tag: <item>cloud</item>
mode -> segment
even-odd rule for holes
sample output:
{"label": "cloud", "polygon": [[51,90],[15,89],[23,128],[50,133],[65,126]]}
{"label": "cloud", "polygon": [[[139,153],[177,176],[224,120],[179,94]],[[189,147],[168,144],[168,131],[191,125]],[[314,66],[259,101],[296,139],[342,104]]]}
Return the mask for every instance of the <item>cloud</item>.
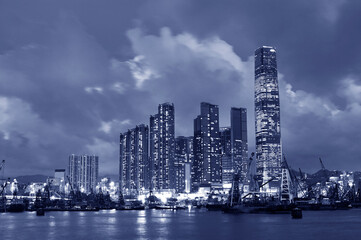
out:
{"label": "cloud", "polygon": [[149,80],[147,79],[155,78],[159,77],[157,73],[155,72],[145,64],[147,62],[145,61],[144,60],[144,56],[140,55],[139,55],[128,61],[128,62],[132,75],[136,82],[136,87],[140,89],[143,85],[144,81]]}
{"label": "cloud", "polygon": [[131,122],[129,119],[124,119],[126,120],[119,121],[115,119],[111,120],[113,121],[106,122],[102,121],[101,124],[100,128],[98,130],[103,132],[107,134],[114,134],[118,129],[122,129],[123,125],[127,125],[129,126]]}
{"label": "cloud", "polygon": [[88,93],[98,93],[102,94],[103,92],[103,88],[101,87],[85,87],[84,90]]}
{"label": "cloud", "polygon": [[0,121],[0,132],[4,136],[0,141],[2,148],[2,158],[7,160],[7,169],[23,169],[27,171],[37,169],[37,171],[47,170],[55,166],[63,167],[59,164],[53,161],[58,161],[60,156],[58,155],[62,148],[66,148],[70,149],[76,146],[81,148],[82,140],[76,136],[67,134],[61,126],[55,123],[50,123],[46,121],[33,111],[31,105],[18,98],[0,96],[0,114],[2,117]]}
{"label": "cloud", "polygon": [[[143,56],[139,59],[143,62],[139,67],[145,66],[152,72],[157,72],[156,76],[150,76],[147,80],[143,82],[143,90],[149,92],[154,104],[170,101],[175,103],[176,113],[176,122],[177,126],[176,130],[178,135],[193,135],[193,119],[200,113],[199,106],[200,102],[205,101],[220,105],[221,117],[221,124],[226,126],[230,125],[229,121],[230,107],[246,107],[253,110],[252,98],[253,94],[253,85],[248,83],[253,77],[253,61],[250,59],[242,60],[233,50],[232,46],[218,37],[214,36],[204,39],[199,39],[188,33],[182,33],[174,35],[169,28],[165,27],[160,30],[159,35],[145,35],[140,28],[129,30],[127,34],[131,42],[132,48],[136,56]],[[250,120],[250,130],[254,124]]]}
{"label": "cloud", "polygon": [[325,98],[315,96],[314,94],[310,93],[300,90],[294,91],[291,84],[285,83],[281,80],[281,93],[285,99],[283,107],[283,111],[286,111],[288,115],[294,114],[292,115],[298,116],[306,114],[312,114],[316,116],[323,117],[332,117],[340,113],[340,110],[329,100]]}

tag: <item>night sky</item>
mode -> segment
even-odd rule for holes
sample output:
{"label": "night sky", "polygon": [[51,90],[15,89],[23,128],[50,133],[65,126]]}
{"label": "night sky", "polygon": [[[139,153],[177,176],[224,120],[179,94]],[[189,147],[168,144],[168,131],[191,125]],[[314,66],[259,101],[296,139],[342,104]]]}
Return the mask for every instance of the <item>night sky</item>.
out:
{"label": "night sky", "polygon": [[361,170],[361,13],[361,1],[330,0],[316,1],[268,1],[210,1],[178,0],[150,1],[75,1],[71,0],[11,1],[0,0],[0,159],[6,159],[6,176],[38,174],[52,175],[55,168],[67,168],[69,154],[95,154],[100,156],[100,175],[118,173],[119,133],[142,123],[149,124],[149,115],[157,113],[158,103],[171,102],[175,103],[176,135],[189,136],[193,134],[193,120],[200,112],[200,102],[204,101],[220,105],[220,126],[229,126],[230,107],[246,107],[248,111],[249,152],[255,151],[254,108],[254,50],[263,45],[276,46],[277,53],[281,106],[281,130],[283,150],[291,167],[313,172],[320,168],[318,157],[322,158],[327,169]]}

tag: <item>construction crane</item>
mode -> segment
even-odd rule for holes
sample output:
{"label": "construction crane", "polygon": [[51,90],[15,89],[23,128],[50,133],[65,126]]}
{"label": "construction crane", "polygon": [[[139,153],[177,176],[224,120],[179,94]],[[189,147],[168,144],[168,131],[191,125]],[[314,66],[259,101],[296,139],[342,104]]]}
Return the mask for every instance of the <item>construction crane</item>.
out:
{"label": "construction crane", "polygon": [[6,201],[5,190],[8,184],[8,181],[10,181],[10,178],[8,178],[8,180],[4,182],[1,186],[0,192],[1,200],[0,204],[3,208],[3,209],[6,213]]}
{"label": "construction crane", "polygon": [[321,165],[321,169],[324,171],[325,171],[325,167],[323,163],[321,158],[319,156],[319,160]]}
{"label": "construction crane", "polygon": [[249,188],[251,191],[251,187],[255,192],[255,189],[259,189],[258,184],[258,183],[254,178],[254,177],[251,173],[251,166],[253,162],[253,159],[255,154],[256,153],[252,152],[250,157],[249,159],[247,171],[246,178],[250,180],[249,184]]}
{"label": "construction crane", "polygon": [[71,195],[73,195],[74,197],[75,192],[71,183],[69,176],[67,176],[67,179],[71,188]]}
{"label": "construction crane", "polygon": [[[260,186],[260,188],[261,188],[275,179],[277,178],[275,177],[273,177],[267,181]],[[255,193],[253,192],[249,192],[249,193],[242,197],[242,199],[244,199],[250,195]]]}
{"label": "construction crane", "polygon": [[2,197],[5,192],[6,186],[7,188],[8,183],[10,180],[10,178],[8,178],[7,181],[4,182],[4,185],[3,183],[0,190],[0,194]]}
{"label": "construction crane", "polygon": [[0,165],[0,171],[2,171],[2,175],[0,180],[4,180],[4,174],[5,164],[5,160],[2,160],[1,164]]}
{"label": "construction crane", "polygon": [[51,195],[50,192],[51,185],[53,182],[52,178],[50,181],[48,180],[46,185],[44,189],[46,193],[46,197],[49,202],[51,196],[49,195]]}
{"label": "construction crane", "polygon": [[300,168],[299,167],[300,180],[305,180],[304,177],[304,175]]}

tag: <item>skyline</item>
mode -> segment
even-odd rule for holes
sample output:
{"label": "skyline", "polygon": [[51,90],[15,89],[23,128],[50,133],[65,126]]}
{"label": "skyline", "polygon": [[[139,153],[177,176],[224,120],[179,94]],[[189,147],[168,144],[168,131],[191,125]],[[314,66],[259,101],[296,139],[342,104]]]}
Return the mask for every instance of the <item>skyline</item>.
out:
{"label": "skyline", "polygon": [[[244,2],[228,4],[216,2],[206,4],[199,2],[176,1],[168,4],[164,1],[156,1],[152,4],[134,1],[123,4],[111,1],[107,3],[91,2],[85,12],[81,12],[81,5],[65,3],[50,4],[40,0],[38,4],[7,2],[1,1],[0,16],[5,19],[0,24],[0,69],[0,159],[6,159],[6,176],[42,173],[52,173],[54,169],[66,167],[69,154],[94,154],[100,157],[100,174],[117,174],[119,134],[140,124],[147,124],[149,115],[155,112],[159,103],[172,102],[175,106],[175,136],[192,136],[193,119],[198,115],[200,101],[219,105],[220,127],[229,127],[229,110],[233,107],[245,107],[248,112],[248,153],[255,152],[253,91],[254,74],[253,51],[261,45],[276,46],[280,87],[282,146],[290,165],[295,168],[301,167],[303,171],[312,172],[319,169],[318,156],[322,157],[328,169],[361,170],[361,151],[359,147],[361,108],[360,56],[358,51],[361,38],[357,32],[361,21],[356,9],[360,8],[360,3],[342,1],[309,3],[297,2],[292,5],[282,0],[282,11],[276,5],[265,2],[257,4]],[[255,14],[258,10],[264,14]]]}

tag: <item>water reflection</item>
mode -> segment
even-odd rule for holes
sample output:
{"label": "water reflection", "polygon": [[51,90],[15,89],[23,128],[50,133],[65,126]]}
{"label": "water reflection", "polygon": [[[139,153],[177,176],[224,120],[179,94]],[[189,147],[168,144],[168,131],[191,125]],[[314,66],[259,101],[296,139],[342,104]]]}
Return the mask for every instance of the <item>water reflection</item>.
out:
{"label": "water reflection", "polygon": [[[300,221],[293,221],[289,215],[268,215],[264,214],[254,215],[227,215],[220,212],[186,211],[172,211],[151,210],[147,211],[115,211],[85,212],[81,214],[77,212],[47,212],[45,216],[39,217],[34,213],[26,213],[14,214],[10,213],[0,214],[0,240],[35,239],[57,239],[61,240],[90,239],[192,239],[234,239],[240,236],[247,236],[247,239],[269,239],[269,236],[274,236],[278,239],[290,239],[294,240],[315,239],[311,236],[320,236],[324,237],[326,233],[330,233],[327,239],[358,239],[354,236],[361,236],[361,224],[360,211],[355,210],[328,212],[307,212]],[[300,229],[308,229],[300,234]],[[347,224],[347,231],[344,230]]]}
{"label": "water reflection", "polygon": [[141,236],[146,236],[147,234],[147,230],[146,225],[147,221],[146,216],[146,212],[144,211],[138,211],[137,220],[137,225],[136,230],[138,235]]}

